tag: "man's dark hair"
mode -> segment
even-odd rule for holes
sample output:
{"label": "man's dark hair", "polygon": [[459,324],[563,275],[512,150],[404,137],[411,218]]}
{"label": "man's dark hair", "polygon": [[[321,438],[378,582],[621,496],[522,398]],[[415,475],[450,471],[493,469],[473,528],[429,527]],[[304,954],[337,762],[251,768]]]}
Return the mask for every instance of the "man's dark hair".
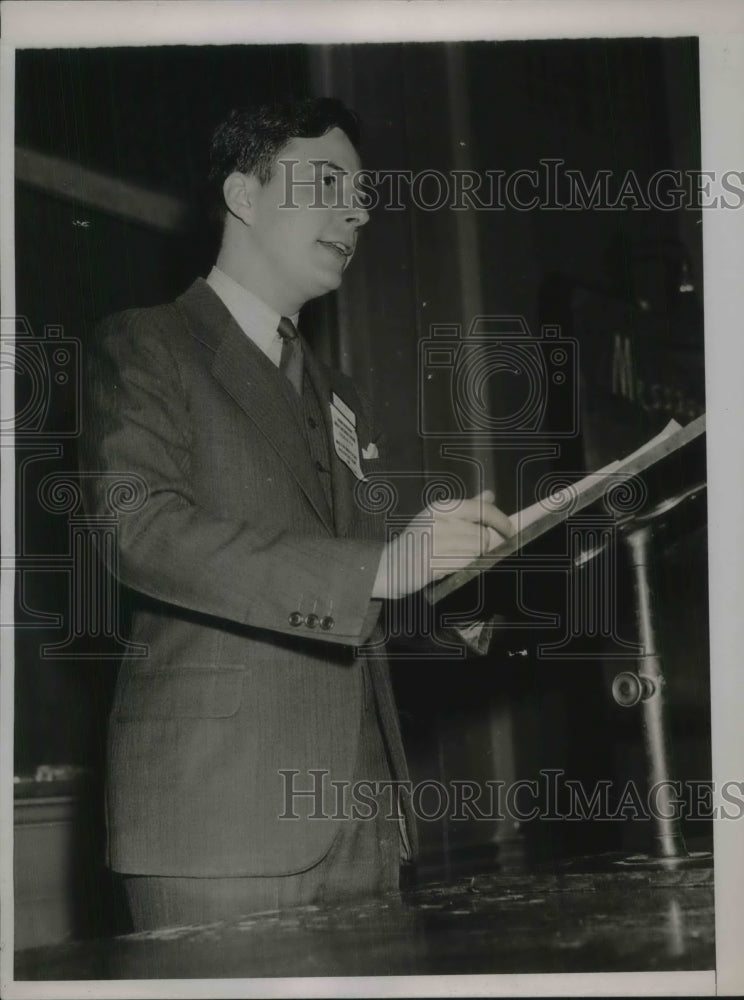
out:
{"label": "man's dark hair", "polygon": [[266,184],[271,178],[279,153],[292,139],[320,137],[335,127],[342,129],[356,149],[359,143],[359,124],[357,116],[340,101],[332,98],[308,98],[233,110],[215,131],[212,139],[209,178],[212,206],[220,217],[224,217],[224,202],[221,190],[225,180],[232,172],[255,174],[261,184]]}

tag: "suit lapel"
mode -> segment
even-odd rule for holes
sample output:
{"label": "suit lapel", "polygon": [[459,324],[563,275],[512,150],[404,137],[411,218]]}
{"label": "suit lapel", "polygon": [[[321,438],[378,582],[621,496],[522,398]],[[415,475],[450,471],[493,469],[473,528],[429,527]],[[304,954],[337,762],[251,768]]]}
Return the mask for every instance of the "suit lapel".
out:
{"label": "suit lapel", "polygon": [[334,389],[343,401],[354,411],[357,417],[357,433],[360,433],[359,421],[360,413],[356,397],[349,398],[348,381],[343,388],[337,386],[332,374],[316,360],[308,349],[305,354],[305,365],[306,375],[314,388],[322,410],[329,446],[334,517],[337,534],[342,537],[348,536],[352,529],[358,508],[354,498],[355,476],[337,454],[335,450],[330,408],[331,394]]}
{"label": "suit lapel", "polygon": [[199,279],[176,303],[188,313],[193,334],[214,351],[212,374],[268,440],[285,463],[328,531],[334,533],[333,520],[301,427],[277,380],[282,377],[271,363],[243,332],[219,298],[203,280]]}

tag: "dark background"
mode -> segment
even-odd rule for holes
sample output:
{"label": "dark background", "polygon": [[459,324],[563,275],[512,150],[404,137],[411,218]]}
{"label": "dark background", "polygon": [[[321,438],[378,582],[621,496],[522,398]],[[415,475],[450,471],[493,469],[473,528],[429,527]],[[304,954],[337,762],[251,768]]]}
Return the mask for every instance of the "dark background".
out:
{"label": "dark background", "polygon": [[[16,305],[38,340],[50,324],[82,342],[82,362],[96,320],[114,310],[163,302],[209,271],[215,243],[200,213],[209,135],[228,107],[291,94],[329,93],[345,100],[362,115],[362,159],[370,169],[536,169],[541,158],[556,157],[591,177],[597,170],[635,171],[641,182],[658,169],[699,169],[699,89],[695,39],[600,39],[577,41],[331,46],[257,46],[18,51],[16,67]],[[581,433],[560,443],[553,466],[578,473],[630,451],[674,416],[683,424],[704,409],[700,211],[423,211],[408,203],[402,212],[374,212],[342,291],[310,305],[301,319],[320,355],[354,376],[372,396],[385,434],[390,467],[399,476],[401,513],[419,510],[424,476],[453,468],[439,454],[439,442],[418,435],[418,345],[433,322],[467,325],[476,314],[522,315],[535,337],[546,323],[580,339]],[[535,654],[534,636],[514,633],[483,660],[400,660],[394,671],[413,778],[534,778],[540,768],[560,768],[589,786],[601,778],[643,781],[639,715],[614,705],[608,686],[621,664],[597,659],[548,663]],[[19,438],[19,553],[61,558],[58,568],[23,569],[16,646],[16,774],[30,777],[40,764],[71,764],[90,769],[94,788],[100,780],[106,717],[117,665],[96,636],[77,635],[66,659],[40,653],[43,644],[64,642],[71,617],[69,578],[63,569],[70,542],[68,516],[42,511],[36,492],[44,475],[75,468],[75,439],[54,439],[72,400],[61,390],[51,400],[44,448],[62,447],[59,454],[40,450],[42,437]],[[699,781],[710,777],[705,527],[663,549],[658,575],[678,776]],[[423,844],[433,864],[454,865],[461,852],[517,849],[539,858],[646,845],[646,824],[455,824],[444,821],[422,825]],[[184,210],[172,221],[133,218],[115,195],[104,205],[89,178],[72,189],[66,179],[77,164],[104,177],[176,198]],[[638,376],[660,387],[652,401],[613,396],[606,359],[618,331],[633,340]],[[475,451],[504,510],[520,507],[517,470],[524,448]],[[622,569],[618,584],[618,631],[630,639],[634,628]],[[543,611],[560,611],[564,596],[543,581],[531,597]],[[423,395],[427,415],[446,420],[452,406],[446,385],[439,395]],[[25,151],[52,156],[34,174]],[[41,627],[41,612],[62,615],[61,626]],[[467,479],[476,467],[455,461],[456,471]],[[688,836],[709,832],[701,821],[688,825]],[[507,655],[526,643],[527,657]]]}

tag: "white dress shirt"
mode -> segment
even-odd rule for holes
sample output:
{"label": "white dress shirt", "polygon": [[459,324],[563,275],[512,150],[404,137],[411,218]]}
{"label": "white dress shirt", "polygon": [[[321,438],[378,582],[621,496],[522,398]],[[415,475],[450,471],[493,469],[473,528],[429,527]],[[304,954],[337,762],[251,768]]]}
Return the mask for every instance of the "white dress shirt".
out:
{"label": "white dress shirt", "polygon": [[[205,280],[219,297],[243,331],[270,360],[279,368],[283,342],[277,330],[281,316],[255,295],[242,286],[215,265]],[[288,317],[297,325],[298,314]]]}

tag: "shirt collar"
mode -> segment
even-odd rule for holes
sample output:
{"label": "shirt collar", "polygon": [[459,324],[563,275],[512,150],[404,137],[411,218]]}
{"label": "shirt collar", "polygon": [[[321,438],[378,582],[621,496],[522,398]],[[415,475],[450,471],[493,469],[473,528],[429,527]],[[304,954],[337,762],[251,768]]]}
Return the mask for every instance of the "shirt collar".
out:
{"label": "shirt collar", "polygon": [[[282,342],[277,330],[281,316],[259,298],[220,269],[214,266],[205,280],[222,301],[242,330],[273,363],[278,366],[281,356]],[[288,317],[297,325],[298,314]]]}

